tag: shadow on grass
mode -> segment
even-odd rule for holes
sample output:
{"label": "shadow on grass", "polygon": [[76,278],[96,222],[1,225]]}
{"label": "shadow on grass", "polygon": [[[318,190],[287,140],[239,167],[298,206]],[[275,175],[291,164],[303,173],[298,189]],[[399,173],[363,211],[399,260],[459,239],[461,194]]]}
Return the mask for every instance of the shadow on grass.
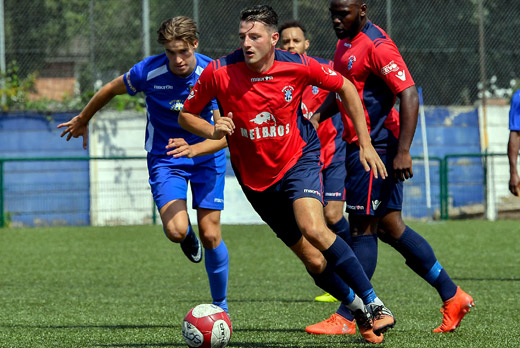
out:
{"label": "shadow on grass", "polygon": [[[9,328],[46,329],[102,329],[115,330],[138,329],[152,329],[156,328],[179,329],[180,331],[180,326],[176,325],[131,325],[127,324],[107,325],[94,324],[92,325],[31,325],[14,324],[10,325],[0,325],[0,327]],[[315,342],[298,342],[298,338],[294,338],[294,342],[287,341],[285,342],[245,342],[232,340],[227,347],[276,348],[288,347],[313,348],[327,348],[331,347],[331,343],[316,344]],[[163,342],[150,342],[148,343],[101,343],[93,346],[97,347],[186,347],[185,343]],[[302,333],[302,329],[287,329],[243,328],[245,329],[234,328],[234,332],[252,333],[257,332],[271,332],[274,334],[287,334]],[[366,347],[369,345],[361,338],[349,339],[349,347]],[[332,343],[332,347],[340,344],[338,343]],[[381,344],[379,347],[384,348]]]}
{"label": "shadow on grass", "polygon": [[511,282],[515,282],[520,281],[520,278],[493,278],[489,277],[483,278],[468,278],[458,277],[454,277],[453,280],[460,281],[498,281]]}
{"label": "shadow on grass", "polygon": [[128,325],[124,324],[116,325],[58,325],[28,325],[14,324],[12,325],[0,325],[0,327],[11,328],[25,328],[48,329],[90,329],[94,328],[107,329],[140,329],[163,328],[180,328],[180,326],[170,325]]}

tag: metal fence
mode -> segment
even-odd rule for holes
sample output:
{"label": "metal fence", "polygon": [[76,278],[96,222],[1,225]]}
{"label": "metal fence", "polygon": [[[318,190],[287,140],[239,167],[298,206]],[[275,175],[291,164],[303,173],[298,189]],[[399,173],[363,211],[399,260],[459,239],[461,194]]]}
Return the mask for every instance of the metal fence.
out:
{"label": "metal fence", "polygon": [[[201,33],[199,51],[215,59],[238,48],[237,28],[240,10],[253,4],[268,3],[278,12],[281,22],[296,17],[306,25],[311,43],[309,54],[332,59],[336,41],[328,13],[329,0],[239,0],[224,2],[217,0],[121,0],[117,1],[97,0],[1,0],[0,17],[3,21],[0,49],[0,67],[7,75],[22,79],[37,76],[35,86],[38,92],[28,98],[63,98],[89,91],[123,73],[146,55],[162,53],[162,47],[156,43],[156,30],[162,20],[179,15],[191,16],[197,21]],[[425,1],[397,0],[367,1],[369,18],[388,32],[397,44],[409,67],[417,84],[424,88],[425,105],[472,105],[482,98],[481,90],[487,90],[487,97],[509,97],[520,74],[520,0],[465,0]],[[3,108],[27,107],[13,103]]]}
{"label": "metal fence", "polygon": [[[145,178],[127,180],[118,175],[103,176],[103,170],[112,173],[123,161],[126,170],[141,171],[140,176],[146,176],[145,157],[80,157],[62,158],[51,157],[47,158],[0,158],[0,213],[0,227],[10,226],[91,225],[155,224],[159,218]],[[414,178],[404,183],[403,216],[407,219],[429,219],[483,218],[487,209],[496,209],[498,217],[520,216],[520,202],[513,200],[507,189],[508,178],[507,173],[497,175],[491,180],[487,179],[494,166],[507,161],[506,154],[449,154],[442,158],[434,157],[429,159],[430,182],[426,180],[424,160],[414,156]],[[117,178],[108,181],[108,177]],[[487,161],[491,157],[494,162]],[[431,194],[427,194],[429,187]],[[135,165],[130,165],[133,160]]]}

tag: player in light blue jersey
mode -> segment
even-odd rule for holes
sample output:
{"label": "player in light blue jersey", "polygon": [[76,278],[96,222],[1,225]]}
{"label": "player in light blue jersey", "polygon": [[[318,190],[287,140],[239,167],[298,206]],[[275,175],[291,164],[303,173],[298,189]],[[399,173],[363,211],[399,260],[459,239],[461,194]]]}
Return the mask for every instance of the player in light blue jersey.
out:
{"label": "player in light blue jersey", "polygon": [[[133,66],[128,72],[105,85],[96,93],[82,111],[68,122],[58,125],[58,128],[65,128],[61,136],[67,135],[67,141],[81,136],[86,150],[88,135],[88,123],[95,113],[117,95],[124,94],[134,95],[141,91],[146,95],[147,122],[145,144],[149,174],[149,181],[155,202],[159,210],[165,234],[173,242],[180,243],[183,251],[192,262],[201,262],[203,245],[205,250],[205,264],[208,275],[213,302],[227,311],[227,287],[229,268],[229,260],[227,248],[221,237],[220,222],[220,214],[223,207],[223,196],[226,161],[224,149],[226,142],[222,141],[221,150],[213,154],[197,154],[198,144],[204,142],[217,142],[199,137],[182,129],[178,123],[178,116],[188,95],[204,69],[213,59],[194,52],[198,46],[198,32],[195,22],[189,18],[181,16],[165,20],[158,30],[158,42],[165,48],[165,53],[147,58]],[[190,153],[183,156],[168,156],[166,147],[170,138],[183,138],[190,146]],[[199,241],[190,223],[187,211],[187,198],[188,182],[190,182],[193,200],[192,205],[197,211],[197,218],[202,245]],[[212,123],[221,116],[215,99],[214,100],[204,107],[201,117]]]}

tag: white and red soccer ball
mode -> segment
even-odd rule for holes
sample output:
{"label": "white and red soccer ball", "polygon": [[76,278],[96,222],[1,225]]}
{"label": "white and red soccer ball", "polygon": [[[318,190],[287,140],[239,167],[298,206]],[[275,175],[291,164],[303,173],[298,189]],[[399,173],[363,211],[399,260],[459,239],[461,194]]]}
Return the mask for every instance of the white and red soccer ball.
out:
{"label": "white and red soccer ball", "polygon": [[212,304],[200,304],[190,310],[186,315],[182,324],[182,334],[186,342],[189,347],[210,348],[222,348],[226,347],[230,340],[232,333],[232,327],[230,319],[227,313],[221,308]]}

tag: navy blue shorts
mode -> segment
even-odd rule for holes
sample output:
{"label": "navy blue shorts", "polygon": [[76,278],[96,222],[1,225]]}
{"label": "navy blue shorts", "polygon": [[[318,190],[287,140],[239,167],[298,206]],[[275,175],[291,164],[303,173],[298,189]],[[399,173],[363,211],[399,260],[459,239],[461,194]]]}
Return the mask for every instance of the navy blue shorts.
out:
{"label": "navy blue shorts", "polygon": [[323,191],[323,197],[325,201],[345,201],[345,190],[346,168],[344,161],[337,161],[331,163],[322,171],[323,183],[324,190]]}
{"label": "navy blue shorts", "polygon": [[188,182],[190,182],[192,197],[192,209],[202,208],[217,210],[222,210],[224,207],[224,195],[225,167],[216,167],[214,159],[192,165],[179,165],[175,163],[175,159],[171,156],[159,156],[148,154],[147,158],[149,175],[149,181],[154,200],[159,210],[167,203],[173,200],[178,199],[187,200]]}
{"label": "navy blue shorts", "polygon": [[346,192],[346,211],[351,214],[378,216],[383,216],[388,209],[398,210],[402,210],[403,194],[403,182],[400,181],[396,183],[393,178],[393,161],[396,151],[396,147],[390,147],[386,149],[376,149],[380,157],[387,169],[388,177],[384,180],[380,178],[374,179],[372,171],[366,172],[359,159],[359,148],[350,144],[347,148],[347,157],[346,161],[347,175],[345,186]]}
{"label": "navy blue shorts", "polygon": [[320,153],[310,153],[302,156],[294,166],[286,173],[282,179],[263,191],[254,191],[242,185],[245,196],[262,219],[288,247],[295,245],[302,236],[295,219],[293,207],[293,202],[297,199],[305,197],[317,198],[323,205],[322,192],[322,187],[321,166],[319,158]]}

